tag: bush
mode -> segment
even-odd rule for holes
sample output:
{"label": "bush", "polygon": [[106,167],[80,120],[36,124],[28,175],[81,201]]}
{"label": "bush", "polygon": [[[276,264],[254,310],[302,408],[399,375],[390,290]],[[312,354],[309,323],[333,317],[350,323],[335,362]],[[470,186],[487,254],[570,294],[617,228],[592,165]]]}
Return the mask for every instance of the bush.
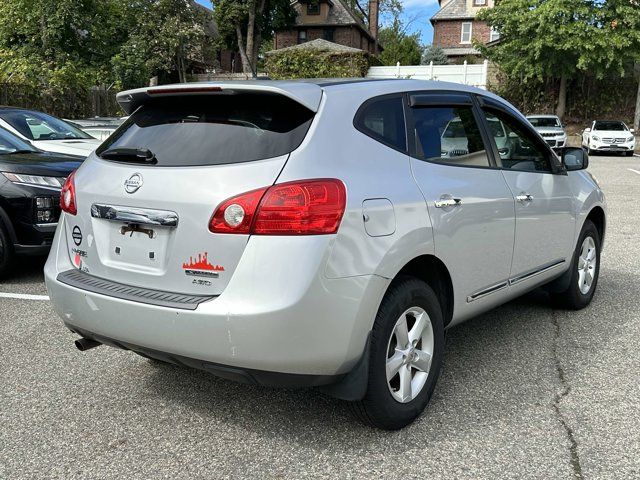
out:
{"label": "bush", "polygon": [[371,62],[369,55],[365,52],[354,52],[350,51],[344,52],[326,49],[284,49],[280,51],[269,52],[266,58],[265,68],[269,77],[273,79],[314,78],[359,77],[365,77]]}

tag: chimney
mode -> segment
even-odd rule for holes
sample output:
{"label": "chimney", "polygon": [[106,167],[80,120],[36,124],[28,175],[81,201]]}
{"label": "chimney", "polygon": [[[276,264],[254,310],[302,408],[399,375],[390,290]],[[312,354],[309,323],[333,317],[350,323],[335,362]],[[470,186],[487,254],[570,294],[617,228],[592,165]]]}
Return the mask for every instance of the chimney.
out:
{"label": "chimney", "polygon": [[369,0],[369,27],[370,33],[375,40],[377,45],[378,34],[379,18],[379,0]]}

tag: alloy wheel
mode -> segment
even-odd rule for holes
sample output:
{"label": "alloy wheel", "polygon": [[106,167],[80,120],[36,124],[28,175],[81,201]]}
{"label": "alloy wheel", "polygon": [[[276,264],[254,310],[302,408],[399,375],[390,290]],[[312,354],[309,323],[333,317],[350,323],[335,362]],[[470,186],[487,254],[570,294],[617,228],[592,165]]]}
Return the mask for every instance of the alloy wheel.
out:
{"label": "alloy wheel", "polygon": [[582,244],[578,261],[578,285],[581,293],[585,295],[590,291],[594,281],[598,267],[597,262],[597,254],[595,242],[593,238],[587,235]]}
{"label": "alloy wheel", "polygon": [[404,312],[398,319],[389,339],[387,350],[386,371],[387,385],[394,399],[401,403],[408,403],[417,397],[424,388],[430,371],[434,347],[434,339],[433,328],[429,316],[425,310],[419,307],[412,307]]}

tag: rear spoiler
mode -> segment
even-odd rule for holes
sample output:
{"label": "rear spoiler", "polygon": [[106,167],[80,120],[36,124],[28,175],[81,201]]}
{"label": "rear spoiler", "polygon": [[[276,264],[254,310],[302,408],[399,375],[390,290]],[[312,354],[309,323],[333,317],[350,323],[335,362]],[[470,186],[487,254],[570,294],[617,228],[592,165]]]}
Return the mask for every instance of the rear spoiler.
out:
{"label": "rear spoiler", "polygon": [[165,86],[149,87],[125,91],[117,94],[116,99],[125,112],[129,115],[152,98],[165,97],[201,95],[216,95],[233,94],[243,92],[262,92],[283,95],[299,103],[314,112],[318,111],[319,106],[322,95],[322,90],[317,84],[302,82],[270,81],[232,81],[213,83],[209,82],[167,85]]}

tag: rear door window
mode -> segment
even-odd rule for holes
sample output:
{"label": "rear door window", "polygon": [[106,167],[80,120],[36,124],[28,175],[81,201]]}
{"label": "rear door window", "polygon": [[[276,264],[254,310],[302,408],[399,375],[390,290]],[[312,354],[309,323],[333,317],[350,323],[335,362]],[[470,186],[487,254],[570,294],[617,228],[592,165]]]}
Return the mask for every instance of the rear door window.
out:
{"label": "rear door window", "polygon": [[282,95],[258,93],[241,93],[157,98],[151,100],[135,112],[96,152],[100,156],[108,150],[119,149],[132,149],[151,152],[155,156],[156,166],[201,166],[240,163],[282,156],[295,150],[302,142],[310,126],[314,113],[300,104]]}

